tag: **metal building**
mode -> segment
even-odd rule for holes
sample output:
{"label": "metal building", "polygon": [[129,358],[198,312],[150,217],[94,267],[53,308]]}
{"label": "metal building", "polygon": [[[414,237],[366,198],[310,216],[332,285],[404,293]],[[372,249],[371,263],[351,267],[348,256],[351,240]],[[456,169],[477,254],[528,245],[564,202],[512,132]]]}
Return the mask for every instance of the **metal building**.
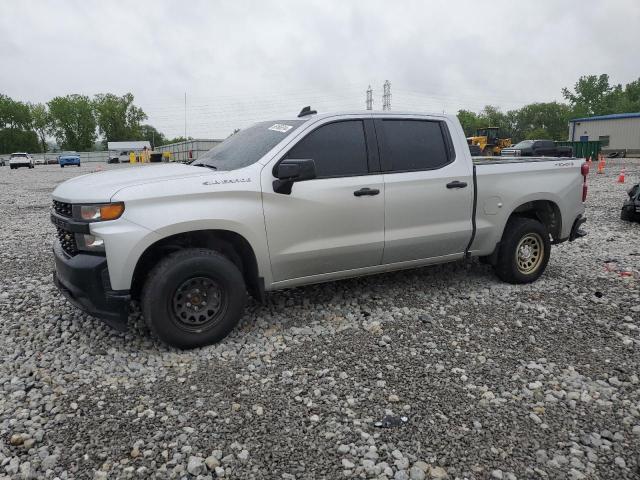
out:
{"label": "metal building", "polygon": [[569,121],[569,141],[600,141],[603,153],[618,152],[623,152],[627,155],[640,155],[640,112],[636,113],[631,113],[615,114],[574,119]]}
{"label": "metal building", "polygon": [[210,139],[194,139],[155,147],[155,152],[170,153],[169,160],[186,163],[196,159],[203,154],[215,146],[222,142],[222,140]]}

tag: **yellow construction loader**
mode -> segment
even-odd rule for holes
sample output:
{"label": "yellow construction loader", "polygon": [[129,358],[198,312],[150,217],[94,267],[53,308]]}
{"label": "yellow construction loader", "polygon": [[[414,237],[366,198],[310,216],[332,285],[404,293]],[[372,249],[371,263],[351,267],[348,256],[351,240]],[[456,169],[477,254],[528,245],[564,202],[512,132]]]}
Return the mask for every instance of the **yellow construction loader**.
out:
{"label": "yellow construction loader", "polygon": [[512,146],[511,138],[499,138],[498,127],[488,127],[486,128],[481,128],[477,130],[475,136],[467,137],[467,141],[469,145],[474,145],[478,146],[483,156],[487,156],[500,155],[502,149]]}

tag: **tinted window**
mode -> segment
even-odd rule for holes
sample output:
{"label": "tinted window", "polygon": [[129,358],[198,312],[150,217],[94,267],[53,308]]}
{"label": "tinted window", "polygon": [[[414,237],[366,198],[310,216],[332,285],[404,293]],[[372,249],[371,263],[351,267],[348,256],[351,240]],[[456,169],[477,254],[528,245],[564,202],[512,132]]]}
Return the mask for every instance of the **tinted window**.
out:
{"label": "tinted window", "polygon": [[295,159],[314,159],[318,178],[326,177],[363,175],[368,173],[367,154],[363,123],[359,119],[328,124],[320,127],[304,138],[289,151],[286,158]]}
{"label": "tinted window", "polygon": [[383,120],[384,140],[384,155],[386,163],[390,162],[392,171],[401,171],[435,169],[446,165],[449,161],[442,130],[439,122],[433,121],[407,120]]}

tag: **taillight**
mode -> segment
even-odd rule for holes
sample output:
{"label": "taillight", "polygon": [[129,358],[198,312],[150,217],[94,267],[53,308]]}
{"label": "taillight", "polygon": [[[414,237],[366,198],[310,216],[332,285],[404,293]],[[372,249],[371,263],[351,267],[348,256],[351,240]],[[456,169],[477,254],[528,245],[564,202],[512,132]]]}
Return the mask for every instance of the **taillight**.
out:
{"label": "taillight", "polygon": [[588,175],[590,170],[589,166],[590,165],[586,162],[582,164],[581,169],[581,174],[585,177]]}
{"label": "taillight", "polygon": [[581,173],[583,177],[582,199],[582,202],[585,202],[587,197],[588,191],[587,177],[589,173],[589,164],[585,162],[585,163],[582,164],[581,169]]}

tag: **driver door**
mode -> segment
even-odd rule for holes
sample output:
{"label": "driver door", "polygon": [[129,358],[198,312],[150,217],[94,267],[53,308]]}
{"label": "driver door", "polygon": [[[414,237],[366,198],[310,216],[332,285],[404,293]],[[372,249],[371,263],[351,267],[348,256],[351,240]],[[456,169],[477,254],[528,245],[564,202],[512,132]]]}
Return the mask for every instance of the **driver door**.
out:
{"label": "driver door", "polygon": [[294,183],[290,193],[276,193],[273,188],[273,167],[277,162],[264,168],[262,176],[263,204],[273,280],[275,282],[379,265],[381,261],[384,245],[384,184],[377,157],[373,125],[370,121],[358,118],[322,124],[303,137],[281,159],[314,159],[317,178]]}

